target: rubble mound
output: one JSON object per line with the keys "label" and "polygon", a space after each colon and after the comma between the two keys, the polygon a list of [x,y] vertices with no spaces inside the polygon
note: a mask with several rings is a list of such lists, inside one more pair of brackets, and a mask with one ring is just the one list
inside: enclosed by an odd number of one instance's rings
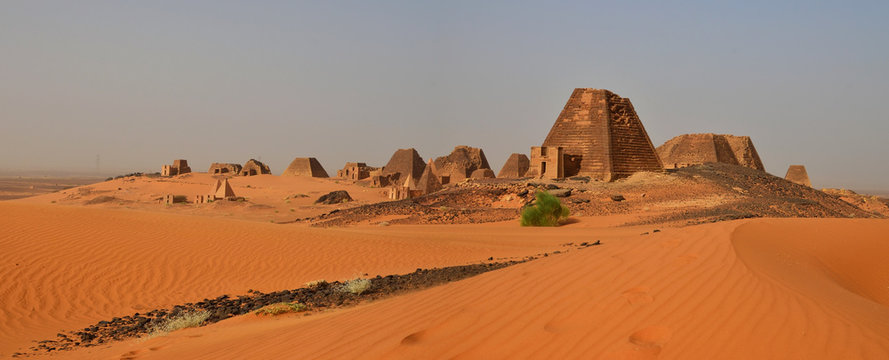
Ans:
{"label": "rubble mound", "polygon": [[750,137],[708,133],[706,134],[685,134],[672,138],[656,149],[665,168],[670,169],[710,163],[721,163],[739,165],[759,170],[765,170]]}
{"label": "rubble mound", "polygon": [[265,164],[255,159],[249,159],[245,164],[240,171],[240,176],[251,176],[265,174],[271,174],[270,168]]}
{"label": "rubble mound", "polygon": [[434,162],[435,169],[439,176],[448,176],[451,182],[458,182],[464,179],[471,177],[472,173],[481,169],[490,169],[490,166],[486,158],[482,149],[463,145],[455,147],[449,155],[436,158]]}
{"label": "rubble mound", "polygon": [[475,179],[491,179],[495,178],[494,172],[490,169],[480,169],[473,171],[470,176],[470,178]]}
{"label": "rubble mound", "polygon": [[353,201],[353,200],[346,190],[339,190],[338,191],[334,191],[321,196],[313,203],[318,204],[338,204]]}
{"label": "rubble mound", "polygon": [[220,175],[235,174],[239,174],[242,168],[241,164],[229,163],[212,163],[208,171],[209,174]]}

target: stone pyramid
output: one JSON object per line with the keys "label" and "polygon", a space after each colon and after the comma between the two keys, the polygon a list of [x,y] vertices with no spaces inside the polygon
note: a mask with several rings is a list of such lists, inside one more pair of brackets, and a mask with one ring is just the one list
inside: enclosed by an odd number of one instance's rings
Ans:
{"label": "stone pyramid", "polygon": [[785,179],[794,183],[810,187],[812,186],[811,182],[806,170],[805,166],[801,165],[790,165],[786,174]]}
{"label": "stone pyramid", "polygon": [[415,149],[410,148],[406,149],[398,149],[392,156],[387,164],[382,168],[382,176],[398,175],[392,176],[392,180],[397,180],[404,179],[409,176],[415,179],[420,178],[425,169],[426,165]]}
{"label": "stone pyramid", "polygon": [[[562,153],[560,177],[587,176],[597,180],[612,181],[640,171],[663,171],[663,167],[647,134],[630,100],[605,89],[577,88],[573,92],[543,143],[541,147],[562,147]],[[532,152],[532,169],[536,165]],[[533,169],[538,174],[544,173],[537,169]]]}
{"label": "stone pyramid", "polygon": [[223,199],[227,198],[236,197],[227,179],[222,180],[217,180],[215,184],[211,189],[211,197],[218,199]]}
{"label": "stone pyramid", "polygon": [[280,176],[303,176],[312,177],[327,178],[328,174],[318,161],[316,158],[311,157],[305,158],[299,157],[294,159]]}
{"label": "stone pyramid", "polygon": [[422,194],[428,194],[439,190],[443,188],[443,186],[438,177],[432,170],[434,166],[432,160],[426,167],[418,181],[410,188],[413,190],[418,190],[422,192]]}
{"label": "stone pyramid", "polygon": [[530,161],[526,155],[518,153],[512,153],[501,169],[497,176],[499,178],[520,178],[525,176],[529,169],[530,165]]}

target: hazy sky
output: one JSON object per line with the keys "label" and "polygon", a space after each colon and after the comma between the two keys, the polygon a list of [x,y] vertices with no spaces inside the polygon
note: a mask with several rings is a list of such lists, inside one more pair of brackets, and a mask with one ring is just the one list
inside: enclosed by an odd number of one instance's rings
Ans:
{"label": "hazy sky", "polygon": [[0,170],[95,170],[96,155],[100,155],[102,172],[156,171],[176,158],[187,158],[194,170],[205,171],[211,162],[238,162],[260,157],[278,175],[295,156],[316,156],[330,174],[351,160],[382,166],[396,148],[416,147],[424,159],[447,154],[456,144],[482,147],[496,172],[508,155],[541,143],[575,87],[606,88],[631,99],[655,146],[682,133],[712,132],[751,136],[769,172],[782,177],[789,164],[805,164],[816,187],[889,189],[889,2],[743,1],[735,4],[605,1],[588,5],[569,2],[409,1],[265,1],[22,1],[0,1]]}

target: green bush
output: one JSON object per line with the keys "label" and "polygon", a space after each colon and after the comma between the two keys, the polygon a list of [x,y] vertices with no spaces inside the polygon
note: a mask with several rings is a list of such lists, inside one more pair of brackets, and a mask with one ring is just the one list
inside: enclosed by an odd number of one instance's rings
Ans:
{"label": "green bush", "polygon": [[559,199],[545,191],[539,191],[535,194],[536,200],[535,205],[524,208],[522,212],[521,221],[521,226],[558,226],[562,219],[566,219],[569,215],[569,209],[561,204]]}

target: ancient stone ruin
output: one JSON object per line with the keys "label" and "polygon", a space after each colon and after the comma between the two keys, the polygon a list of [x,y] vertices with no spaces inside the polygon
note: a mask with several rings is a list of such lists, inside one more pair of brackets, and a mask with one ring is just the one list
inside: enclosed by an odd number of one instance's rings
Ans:
{"label": "ancient stone ruin", "polygon": [[187,197],[183,195],[166,194],[162,199],[162,203],[166,205],[172,205],[178,203],[186,203],[187,201]]}
{"label": "ancient stone ruin", "polygon": [[209,174],[218,175],[238,175],[243,167],[239,164],[229,163],[212,163],[208,171]]}
{"label": "ancient stone ruin", "polygon": [[786,174],[785,179],[794,183],[810,187],[812,186],[811,182],[804,165],[790,165]]}
{"label": "ancient stone ruin", "polygon": [[188,165],[186,160],[178,159],[173,161],[173,165],[163,165],[161,175],[164,176],[172,176],[190,173],[191,169]]}
{"label": "ancient stone ruin", "polygon": [[723,163],[743,166],[759,170],[765,170],[750,137],[707,133],[709,134],[686,134],[675,137],[657,148],[657,152],[665,168],[672,169],[708,163]]}
{"label": "ancient stone ruin", "polygon": [[265,164],[255,159],[249,159],[244,165],[241,169],[239,173],[242,176],[250,176],[266,174],[271,174],[270,168]]}
{"label": "ancient stone ruin", "polygon": [[389,198],[393,200],[397,200],[409,198],[413,198],[428,194],[442,189],[443,185],[440,181],[438,176],[433,171],[434,166],[432,160],[424,169],[419,179],[415,179],[412,175],[408,175],[400,186],[392,186],[389,190]]}
{"label": "ancient stone ruin", "polygon": [[355,162],[347,162],[342,169],[337,171],[337,177],[344,179],[356,181],[365,179],[370,177],[372,172],[379,169],[367,166],[365,163]]}
{"label": "ancient stone ruin", "polygon": [[206,195],[197,195],[195,198],[194,203],[206,203],[218,200],[234,200],[237,198],[227,178],[221,180],[217,180],[211,187],[209,193]]}
{"label": "ancient stone ruin", "polygon": [[329,177],[327,172],[321,165],[315,157],[301,158],[299,157],[294,159],[284,171],[281,176],[299,176],[312,177],[325,178]]}
{"label": "ancient stone ruin", "polygon": [[444,184],[452,182],[458,182],[471,177],[476,170],[483,169],[491,169],[482,149],[462,145],[456,147],[449,155],[436,158],[434,161],[434,170],[440,181]]}
{"label": "ancient stone ruin", "polygon": [[421,196],[427,194],[443,189],[443,185],[440,181],[437,175],[433,171],[433,167],[431,166],[432,160],[429,165],[427,165],[419,179],[416,183],[413,189],[419,191]]}
{"label": "ancient stone ruin", "polygon": [[577,88],[572,94],[541,147],[532,147],[530,163],[529,176],[545,178],[561,178],[575,176],[588,176],[595,180],[610,181],[629,176],[638,171],[663,171],[663,167],[647,134],[630,100],[603,89]]}
{"label": "ancient stone ruin", "polygon": [[383,168],[378,175],[372,175],[372,184],[376,186],[386,186],[390,184],[401,185],[405,184],[405,179],[410,176],[414,179],[419,179],[426,167],[425,163],[414,148],[407,149],[398,149],[392,156],[389,161]]}
{"label": "ancient stone ruin", "polygon": [[530,168],[530,161],[526,155],[518,153],[512,153],[497,175],[498,178],[504,178],[515,179],[524,177]]}

